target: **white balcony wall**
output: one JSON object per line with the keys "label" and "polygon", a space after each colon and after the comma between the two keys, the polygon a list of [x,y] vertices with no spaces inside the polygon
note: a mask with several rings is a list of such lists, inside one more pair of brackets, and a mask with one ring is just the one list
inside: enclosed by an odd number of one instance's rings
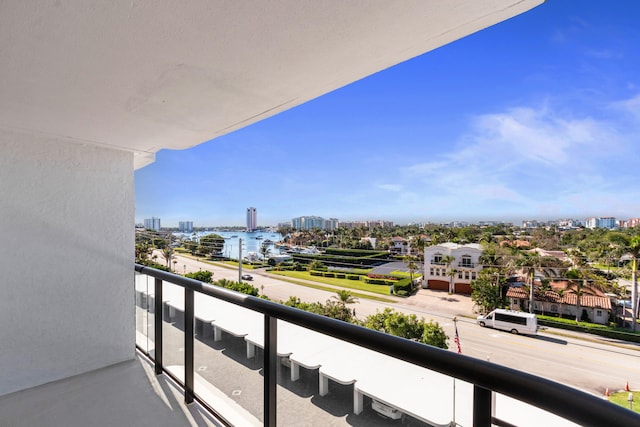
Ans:
{"label": "white balcony wall", "polygon": [[134,246],[134,197],[132,153],[77,143],[51,137],[0,129],[0,233],[2,237],[0,303],[0,395],[86,372],[134,357],[134,327],[132,305],[132,293]]}

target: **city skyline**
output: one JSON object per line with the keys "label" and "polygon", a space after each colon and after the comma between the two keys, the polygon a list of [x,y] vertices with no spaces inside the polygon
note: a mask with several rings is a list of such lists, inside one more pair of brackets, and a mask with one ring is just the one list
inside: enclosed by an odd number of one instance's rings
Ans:
{"label": "city skyline", "polygon": [[548,220],[608,216],[624,219],[640,216],[636,140],[640,116],[640,82],[637,76],[640,35],[635,23],[640,11],[638,3],[624,0],[617,3],[550,1],[527,13],[369,77],[276,116],[188,150],[158,152],[156,162],[136,172],[136,222],[157,215],[168,225],[187,219],[197,224],[244,225],[246,206],[256,206],[261,212],[260,225],[274,225],[306,214],[351,221],[384,218],[398,223],[503,221],[519,224],[526,219]]}

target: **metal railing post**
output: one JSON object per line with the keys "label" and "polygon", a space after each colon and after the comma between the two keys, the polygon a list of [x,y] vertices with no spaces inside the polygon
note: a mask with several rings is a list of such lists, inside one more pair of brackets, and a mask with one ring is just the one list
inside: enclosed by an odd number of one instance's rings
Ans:
{"label": "metal railing post", "polygon": [[163,336],[162,331],[163,309],[163,292],[162,279],[155,278],[154,291],[154,343],[155,347],[154,360],[154,366],[155,374],[159,375],[163,373]]}
{"label": "metal railing post", "polygon": [[185,301],[184,322],[185,326],[184,331],[184,360],[185,402],[188,404],[193,402],[194,398],[194,290],[185,287]]}
{"label": "metal railing post", "polygon": [[473,427],[490,427],[492,424],[492,391],[476,385],[474,385],[473,392]]}
{"label": "metal railing post", "polygon": [[276,394],[277,386],[277,318],[265,314],[264,329],[264,360],[263,364],[264,368],[264,416],[263,425],[266,427],[276,427],[276,418],[277,398]]}

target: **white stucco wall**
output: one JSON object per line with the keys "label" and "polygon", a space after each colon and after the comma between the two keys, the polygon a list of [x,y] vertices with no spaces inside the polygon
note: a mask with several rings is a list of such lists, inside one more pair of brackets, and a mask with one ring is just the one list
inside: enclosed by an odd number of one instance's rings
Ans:
{"label": "white stucco wall", "polygon": [[64,141],[49,137],[4,130],[0,130],[0,232],[2,247],[0,262],[0,395],[74,375],[132,358],[134,354],[133,292],[134,222],[133,157],[131,153]]}

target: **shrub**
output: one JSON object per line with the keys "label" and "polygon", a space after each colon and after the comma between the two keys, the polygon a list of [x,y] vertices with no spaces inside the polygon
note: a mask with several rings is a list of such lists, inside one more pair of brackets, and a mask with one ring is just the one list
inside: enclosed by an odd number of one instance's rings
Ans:
{"label": "shrub", "polygon": [[323,275],[324,277],[333,278],[335,277],[335,274],[331,272],[324,272]]}
{"label": "shrub", "polygon": [[376,279],[366,278],[364,279],[365,283],[383,285],[389,285],[386,280],[382,279]]}
{"label": "shrub", "polygon": [[345,279],[346,277],[347,276],[343,273],[337,273],[335,276],[336,278],[341,279]]}
{"label": "shrub", "polygon": [[311,270],[310,273],[311,276],[323,276],[323,272],[319,271]]}
{"label": "shrub", "polygon": [[358,275],[349,275],[348,274],[347,279],[352,280],[359,280],[360,278],[360,276]]}

